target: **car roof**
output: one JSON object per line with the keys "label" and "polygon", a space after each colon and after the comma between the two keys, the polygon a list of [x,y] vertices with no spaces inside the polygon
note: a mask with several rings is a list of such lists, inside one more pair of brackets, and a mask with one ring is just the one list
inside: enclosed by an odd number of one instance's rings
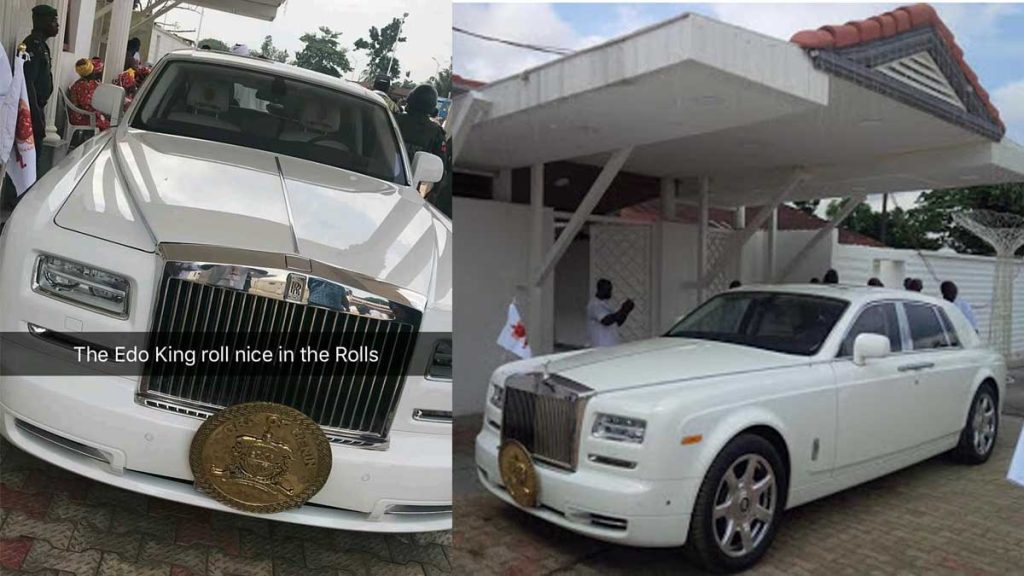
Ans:
{"label": "car roof", "polygon": [[812,295],[842,299],[855,304],[881,300],[896,300],[917,301],[929,304],[941,304],[944,300],[925,294],[908,290],[860,285],[834,284],[782,284],[746,285],[732,289],[726,292],[752,291],[763,292],[774,292]]}
{"label": "car roof", "polygon": [[383,106],[384,102],[378,94],[352,81],[309,70],[292,65],[255,57],[237,55],[218,51],[194,49],[183,49],[168,53],[163,59],[176,60],[184,60],[198,62],[206,62],[268,72],[294,79],[308,82],[335,89],[379,103]]}

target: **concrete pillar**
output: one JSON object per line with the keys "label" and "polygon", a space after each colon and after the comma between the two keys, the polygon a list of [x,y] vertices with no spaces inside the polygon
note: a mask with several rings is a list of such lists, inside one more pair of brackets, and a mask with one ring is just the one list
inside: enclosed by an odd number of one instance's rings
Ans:
{"label": "concrete pillar", "polygon": [[708,177],[702,176],[700,180],[698,203],[698,243],[697,266],[697,296],[698,304],[702,303],[704,299],[705,288],[704,287],[708,264],[709,224],[709,192],[710,182]]}
{"label": "concrete pillar", "polygon": [[733,216],[733,230],[740,230],[746,227],[746,211],[745,206],[739,206],[735,208]]}
{"label": "concrete pillar", "polygon": [[774,208],[770,217],[765,246],[765,269],[763,281],[767,283],[773,282],[775,276],[777,255],[777,239],[778,217],[778,209]]}
{"label": "concrete pillar", "polygon": [[676,189],[676,180],[671,178],[661,178],[660,183],[660,198],[661,216],[662,220],[670,221],[675,220],[677,216]]}
{"label": "concrete pillar", "polygon": [[543,303],[543,288],[531,280],[543,264],[545,247],[544,242],[544,163],[531,165],[530,177],[531,221],[529,243],[529,260],[530,270],[528,282],[529,306],[527,324],[528,336],[533,353],[537,355],[546,353],[546,345],[542,336],[544,332]]}
{"label": "concrete pillar", "polygon": [[507,203],[512,202],[512,170],[505,168],[499,170],[497,177],[494,180],[494,186],[492,195],[494,200]]}
{"label": "concrete pillar", "polygon": [[46,123],[45,134],[43,141],[45,145],[55,146],[62,142],[56,128],[57,102],[61,98],[57,91],[64,89],[61,85],[63,45],[63,41],[67,19],[68,5],[67,0],[52,0],[51,5],[58,11],[58,21],[60,25],[60,31],[54,38],[50,39],[51,69],[53,78],[54,92],[47,103],[45,110]]}
{"label": "concrete pillar", "polygon": [[111,16],[109,30],[107,34],[107,45],[104,57],[104,67],[103,82],[110,83],[123,71],[132,12],[132,0],[113,0],[113,8]]}

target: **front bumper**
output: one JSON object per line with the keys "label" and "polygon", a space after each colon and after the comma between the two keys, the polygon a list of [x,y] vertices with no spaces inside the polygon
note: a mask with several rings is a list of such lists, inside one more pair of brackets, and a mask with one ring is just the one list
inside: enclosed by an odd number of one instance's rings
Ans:
{"label": "front bumper", "polygon": [[[193,488],[188,456],[192,436],[200,425],[200,420],[141,406],[133,402],[137,381],[116,376],[43,377],[35,376],[5,376],[0,379],[0,433],[18,448],[53,464],[97,481],[148,495],[217,510],[246,514],[223,505]],[[414,433],[392,430],[389,449],[380,451],[333,445],[332,471],[323,489],[304,506],[286,512],[253,516],[327,528],[379,532],[413,532],[451,529],[451,435]],[[93,449],[104,458],[100,461],[72,448],[75,444]],[[63,445],[46,438],[48,432],[64,440]]]}
{"label": "front bumper", "polygon": [[502,485],[498,461],[500,434],[486,423],[476,439],[475,454],[479,480],[484,487],[507,503],[533,515],[569,530],[609,542],[644,547],[671,547],[685,545],[693,502],[700,485],[700,479],[653,481],[627,477],[616,471],[584,466],[572,473],[541,465],[536,466],[539,486],[539,507],[525,508],[516,504]]}

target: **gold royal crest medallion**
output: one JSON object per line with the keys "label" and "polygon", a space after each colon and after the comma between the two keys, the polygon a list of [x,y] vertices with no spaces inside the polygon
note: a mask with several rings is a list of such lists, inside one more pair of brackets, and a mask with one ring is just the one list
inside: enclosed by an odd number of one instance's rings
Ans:
{"label": "gold royal crest medallion", "polygon": [[273,513],[300,506],[320,490],[328,478],[332,465],[330,443],[318,425],[304,414],[287,406],[265,402],[252,402],[228,407],[207,418],[193,438],[190,450],[190,464],[197,487],[225,505],[248,512]]}
{"label": "gold royal crest medallion", "polygon": [[539,484],[534,464],[531,455],[521,443],[513,440],[506,440],[499,450],[499,469],[501,477],[506,489],[514,501],[524,507],[532,508],[537,506],[537,501]]}

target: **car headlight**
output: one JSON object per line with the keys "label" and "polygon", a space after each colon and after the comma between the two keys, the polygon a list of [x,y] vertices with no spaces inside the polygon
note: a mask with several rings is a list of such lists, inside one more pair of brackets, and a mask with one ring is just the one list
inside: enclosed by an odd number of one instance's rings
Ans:
{"label": "car headlight", "polygon": [[503,409],[504,397],[504,387],[496,384],[491,385],[490,403],[499,410]]}
{"label": "car headlight", "polygon": [[129,294],[129,281],[125,277],[76,262],[49,255],[42,255],[37,258],[33,287],[36,291],[70,303],[120,318],[128,318]]}
{"label": "car headlight", "polygon": [[592,431],[592,435],[597,438],[638,444],[643,442],[647,423],[641,419],[601,413],[596,415]]}

